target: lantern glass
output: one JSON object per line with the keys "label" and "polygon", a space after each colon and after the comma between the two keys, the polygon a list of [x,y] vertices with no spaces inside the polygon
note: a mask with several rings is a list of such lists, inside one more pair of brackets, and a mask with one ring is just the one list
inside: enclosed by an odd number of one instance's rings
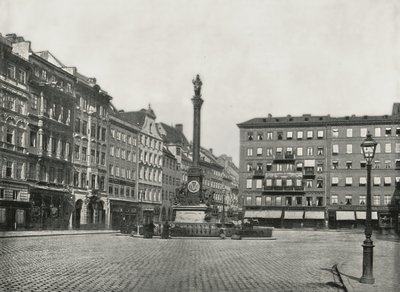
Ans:
{"label": "lantern glass", "polygon": [[377,142],[376,141],[372,139],[372,135],[369,133],[368,133],[366,138],[361,145],[364,157],[366,160],[368,164],[370,164],[375,154]]}

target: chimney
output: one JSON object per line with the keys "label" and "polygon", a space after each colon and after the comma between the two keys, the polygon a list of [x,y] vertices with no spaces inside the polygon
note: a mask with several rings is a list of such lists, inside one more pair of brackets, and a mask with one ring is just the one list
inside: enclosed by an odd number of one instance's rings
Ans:
{"label": "chimney", "polygon": [[400,115],[400,103],[394,103],[393,106],[392,114],[393,116]]}
{"label": "chimney", "polygon": [[183,124],[177,124],[175,125],[175,129],[176,129],[182,133],[183,133]]}

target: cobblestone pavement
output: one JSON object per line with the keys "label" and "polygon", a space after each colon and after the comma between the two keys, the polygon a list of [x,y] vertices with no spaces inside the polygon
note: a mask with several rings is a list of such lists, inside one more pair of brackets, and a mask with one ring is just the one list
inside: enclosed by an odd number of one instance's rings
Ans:
{"label": "cobblestone pavement", "polygon": [[[273,233],[277,240],[259,240],[175,239],[168,240],[135,238],[110,234],[40,237],[0,238],[0,291],[175,291],[343,291],[337,276],[332,273],[332,265],[359,259],[363,237],[362,233],[311,231],[293,231],[277,230]],[[398,242],[380,240],[375,242],[377,257],[386,251],[388,256],[400,247]],[[360,271],[351,271],[356,276],[361,276],[361,263],[359,263]],[[377,265],[374,270],[384,268]]]}

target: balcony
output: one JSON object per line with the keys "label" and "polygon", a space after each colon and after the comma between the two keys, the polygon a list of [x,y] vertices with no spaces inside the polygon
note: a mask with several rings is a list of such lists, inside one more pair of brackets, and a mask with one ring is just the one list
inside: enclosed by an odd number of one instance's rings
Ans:
{"label": "balcony", "polygon": [[295,158],[295,156],[294,154],[290,152],[285,152],[287,153],[276,153],[273,158],[274,162],[294,162]]}
{"label": "balcony", "polygon": [[312,167],[306,167],[304,170],[303,177],[306,178],[315,178],[315,169]]}
{"label": "balcony", "polygon": [[264,178],[264,171],[262,170],[253,170],[253,178]]}

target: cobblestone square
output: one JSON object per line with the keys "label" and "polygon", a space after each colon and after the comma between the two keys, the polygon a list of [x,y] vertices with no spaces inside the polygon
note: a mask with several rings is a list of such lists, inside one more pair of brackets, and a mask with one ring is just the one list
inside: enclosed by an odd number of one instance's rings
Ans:
{"label": "cobblestone square", "polygon": [[[112,234],[13,238],[0,238],[0,260],[2,267],[0,274],[0,291],[6,291],[342,291],[338,277],[331,271],[334,264],[346,264],[355,267],[348,276],[361,277],[362,233],[311,231],[296,231],[276,230],[274,234],[276,240],[234,240],[176,238],[169,240],[137,238]],[[380,275],[385,271],[388,291],[395,291],[390,289],[390,277],[399,272],[398,261],[396,267],[389,267],[397,261],[392,259],[399,253],[400,242],[376,239],[374,272],[378,284],[383,280]]]}

